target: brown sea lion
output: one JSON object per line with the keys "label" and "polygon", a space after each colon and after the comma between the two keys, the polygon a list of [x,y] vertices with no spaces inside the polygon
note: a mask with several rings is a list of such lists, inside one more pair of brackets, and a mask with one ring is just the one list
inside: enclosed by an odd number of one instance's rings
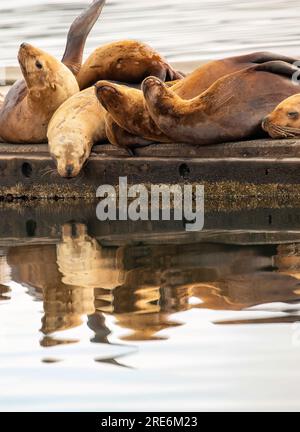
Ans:
{"label": "brown sea lion", "polygon": [[[97,83],[97,94],[99,99],[118,125],[129,133],[142,137],[151,141],[166,142],[171,140],[166,136],[153,121],[145,105],[143,94],[137,90],[125,88],[111,83],[103,82]],[[171,87],[172,91],[183,99],[192,99],[205,91],[217,80],[225,75],[245,69],[256,64],[261,64],[268,61],[277,60],[281,60],[290,63],[294,63],[296,59],[266,52],[260,52],[252,54],[213,61],[202,66],[186,77],[176,83]]]}
{"label": "brown sea lion", "polygon": [[300,136],[300,94],[296,94],[286,99],[282,102],[263,120],[262,125],[263,129],[273,138],[294,138]]}
{"label": "brown sea lion", "polygon": [[129,40],[114,42],[98,48],[93,52],[82,66],[77,76],[78,82],[81,89],[84,89],[94,84],[99,80],[108,79],[115,81],[130,83],[141,83],[145,77],[152,75],[158,77],[163,81],[180,79],[184,77],[174,70],[163,57],[149,46],[141,42]]}
{"label": "brown sea lion", "polygon": [[158,79],[154,77],[147,78],[143,83],[142,87],[147,106],[151,116],[162,131],[176,142],[183,142],[202,145],[239,140],[259,136],[262,130],[261,125],[262,119],[280,102],[289,96],[299,92],[299,87],[292,82],[291,77],[298,69],[294,66],[281,61],[274,61],[251,67],[231,74],[219,79],[206,91],[199,96],[191,100],[185,100],[169,89]]}
{"label": "brown sea lion", "polygon": [[[150,142],[154,140],[161,142],[170,142],[170,140],[165,134],[161,132],[152,119],[144,105],[144,99],[142,91],[106,81],[101,81],[96,84],[96,93],[99,100],[102,105],[108,112],[114,121],[113,125],[116,130],[116,124],[127,132],[123,133],[119,128],[113,137],[111,124],[107,124],[108,130],[108,134],[111,144],[130,147],[131,145],[141,143],[142,146],[146,139]],[[126,139],[129,133],[131,137],[126,145]]]}
{"label": "brown sea lion", "polygon": [[13,85],[7,95],[0,111],[0,135],[3,140],[13,143],[38,143],[45,142],[48,124],[53,114],[60,105],[71,96],[79,91],[79,86],[71,70],[76,70],[81,63],[82,53],[86,39],[93,25],[96,21],[106,0],[93,1],[91,6],[78,18],[74,21],[69,33],[65,54],[63,60],[64,64],[45,52],[28,44],[23,43],[20,48],[18,58],[24,78]]}

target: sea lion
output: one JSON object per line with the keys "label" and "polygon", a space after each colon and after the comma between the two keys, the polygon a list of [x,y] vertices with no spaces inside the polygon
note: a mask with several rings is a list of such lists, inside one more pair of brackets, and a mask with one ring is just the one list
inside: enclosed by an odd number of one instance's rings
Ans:
{"label": "sea lion", "polygon": [[24,79],[16,82],[8,93],[0,111],[0,135],[3,140],[12,143],[38,143],[45,142],[48,124],[53,114],[60,105],[71,96],[79,91],[79,87],[72,70],[76,70],[81,63],[82,53],[87,36],[102,10],[105,0],[97,0],[78,18],[74,22],[69,32],[63,63],[41,50],[29,44],[23,43],[20,47],[18,58]]}
{"label": "sea lion", "polygon": [[97,142],[106,141],[106,127],[105,118],[106,112],[99,102],[96,97],[94,88],[91,87],[76,94],[63,103],[54,114],[49,124],[47,135],[48,139],[50,153],[56,163],[58,172],[62,177],[71,178],[77,176],[90,154],[93,144]]}
{"label": "sea lion", "polygon": [[[106,142],[108,137],[112,141],[122,142],[125,148],[130,142],[130,146],[134,147],[137,137],[133,136],[122,129],[116,124],[98,100],[93,86],[74,95],[62,104],[54,114],[49,124],[47,133],[48,143],[50,153],[56,164],[59,175],[65,178],[72,178],[77,176],[90,155],[93,145],[97,143]],[[149,145],[149,141],[143,140],[144,145]],[[138,137],[138,144],[141,145],[141,139]]]}
{"label": "sea lion", "polygon": [[[170,141],[169,137],[166,136],[153,121],[145,105],[143,94],[137,90],[121,87],[112,83],[100,82],[97,85],[97,94],[99,99],[118,125],[129,133],[142,137],[151,141],[164,142]],[[213,61],[202,66],[183,79],[177,82],[171,87],[172,91],[183,99],[192,99],[206,90],[216,81],[225,75],[245,69],[256,64],[261,64],[268,61],[277,60],[281,60],[290,63],[294,63],[297,59],[266,52],[260,52],[252,54]],[[135,140],[136,144],[139,141]]]}
{"label": "sea lion", "polygon": [[80,89],[84,89],[94,84],[99,80],[108,79],[115,81],[130,83],[141,83],[145,77],[152,75],[159,77],[162,81],[171,80],[182,79],[183,75],[175,71],[162,56],[149,46],[141,42],[130,40],[115,42],[97,48],[88,58],[82,66],[77,76]]}
{"label": "sea lion", "polygon": [[291,78],[294,73],[298,71],[297,67],[281,61],[272,61],[245,69],[231,74],[219,79],[206,91],[199,96],[191,100],[185,100],[181,98],[158,79],[154,77],[149,77],[144,80],[142,87],[147,106],[151,116],[160,129],[176,142],[182,142],[201,145],[240,140],[252,137],[259,136],[262,131],[261,124],[263,118],[280,102],[289,96],[299,92],[299,87],[292,82]]}
{"label": "sea lion", "polygon": [[263,119],[262,126],[265,131],[273,138],[294,138],[300,136],[300,94],[296,94],[287,98],[282,102],[268,115]]}
{"label": "sea lion", "polygon": [[[108,134],[111,144],[121,146],[121,147],[135,145],[139,143],[144,144],[145,140],[151,141],[170,142],[170,140],[165,134],[161,132],[152,119],[144,105],[144,99],[142,91],[106,81],[101,81],[96,84],[96,93],[99,100],[103,107],[107,110],[115,124],[107,123]],[[126,131],[123,135],[119,128],[113,135],[112,124],[116,130],[116,124]],[[129,138],[128,133],[132,137],[126,145],[126,137]],[[141,127],[143,128],[141,135]]]}

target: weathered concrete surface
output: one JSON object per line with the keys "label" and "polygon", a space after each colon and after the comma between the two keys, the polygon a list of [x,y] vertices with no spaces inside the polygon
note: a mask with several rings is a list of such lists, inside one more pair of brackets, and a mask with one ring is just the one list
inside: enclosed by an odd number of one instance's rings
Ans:
{"label": "weathered concrete surface", "polygon": [[148,147],[137,149],[135,157],[129,157],[126,151],[109,145],[99,145],[94,147],[92,155],[79,177],[69,180],[59,177],[46,145],[24,145],[0,144],[0,197],[5,198],[25,197],[32,198],[93,198],[99,185],[104,184],[118,185],[120,176],[127,176],[130,184],[141,183],[148,184],[171,184],[196,183],[205,185],[207,194],[220,197],[233,196],[266,196],[283,195],[300,197],[300,140],[259,140],[211,146],[193,146],[182,144],[154,144]]}

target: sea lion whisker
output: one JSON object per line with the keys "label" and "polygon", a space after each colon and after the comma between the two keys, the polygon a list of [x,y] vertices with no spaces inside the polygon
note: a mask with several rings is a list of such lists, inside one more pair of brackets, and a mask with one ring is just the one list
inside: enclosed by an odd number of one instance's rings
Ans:
{"label": "sea lion whisker", "polygon": [[53,168],[51,168],[49,169],[43,173],[41,177],[43,178],[44,177],[50,174],[50,175],[54,172],[55,172],[57,171]]}

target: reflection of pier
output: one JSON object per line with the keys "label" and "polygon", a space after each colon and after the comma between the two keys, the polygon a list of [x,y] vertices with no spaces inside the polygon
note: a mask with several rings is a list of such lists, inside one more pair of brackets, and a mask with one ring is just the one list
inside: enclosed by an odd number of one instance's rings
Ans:
{"label": "reflection of pier", "polygon": [[[72,221],[77,221],[87,226],[88,233],[102,245],[117,246],[138,242],[171,244],[206,242],[234,244],[275,244],[300,242],[300,208],[287,208],[284,201],[279,209],[280,203],[271,200],[269,204],[275,207],[259,208],[265,204],[255,201],[258,207],[253,209],[247,207],[249,199],[240,201],[246,205],[245,210],[236,207],[236,203],[232,203],[232,208],[223,209],[221,200],[205,203],[205,226],[202,232],[185,232],[183,221],[129,221],[99,222],[96,217],[96,202],[87,203],[83,204],[79,201],[65,203],[58,201],[51,205],[34,203],[5,205],[1,207],[0,242],[0,248],[14,245],[53,244],[59,243],[62,235],[61,227]],[[227,203],[231,203],[230,199]]]}
{"label": "reflection of pier", "polygon": [[[113,315],[118,326],[128,330],[123,340],[147,340],[165,338],[161,331],[181,324],[178,318],[174,319],[173,314],[194,308],[198,309],[227,310],[235,311],[267,303],[296,303],[300,297],[298,244],[274,246],[243,246],[200,243],[184,244],[176,244],[102,245],[89,235],[84,224],[66,224],[61,228],[62,238],[57,244],[33,245],[13,247],[9,249],[7,259],[12,271],[12,279],[28,287],[29,293],[37,298],[42,299],[44,304],[44,315],[42,325],[42,331],[45,336],[42,341],[42,345],[76,342],[72,340],[62,340],[56,337],[56,332],[75,327],[81,324],[83,315],[88,315],[88,325],[94,332],[93,342],[109,343],[110,331],[104,318],[108,315]],[[272,318],[268,322],[281,322],[281,318]]]}

